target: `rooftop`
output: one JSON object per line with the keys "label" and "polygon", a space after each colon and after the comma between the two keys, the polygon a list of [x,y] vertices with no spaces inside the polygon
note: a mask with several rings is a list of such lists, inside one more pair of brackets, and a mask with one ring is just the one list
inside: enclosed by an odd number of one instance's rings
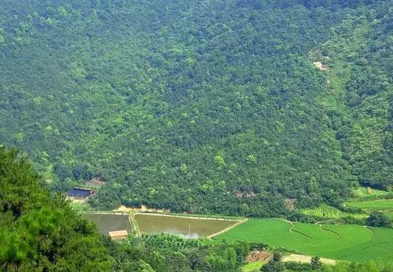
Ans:
{"label": "rooftop", "polygon": [[126,230],[119,230],[117,231],[109,231],[108,233],[111,239],[119,239],[126,238],[128,235],[128,231]]}
{"label": "rooftop", "polygon": [[68,197],[69,196],[86,197],[90,196],[90,195],[94,194],[94,190],[89,189],[77,188],[73,188],[67,192]]}

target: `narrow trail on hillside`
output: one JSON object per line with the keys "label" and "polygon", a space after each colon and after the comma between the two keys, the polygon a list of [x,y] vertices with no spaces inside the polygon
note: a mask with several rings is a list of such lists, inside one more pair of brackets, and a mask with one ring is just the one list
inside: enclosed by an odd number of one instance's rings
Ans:
{"label": "narrow trail on hillside", "polygon": [[135,214],[131,212],[129,214],[129,221],[132,227],[135,232],[136,237],[142,237],[141,232],[134,216]]}

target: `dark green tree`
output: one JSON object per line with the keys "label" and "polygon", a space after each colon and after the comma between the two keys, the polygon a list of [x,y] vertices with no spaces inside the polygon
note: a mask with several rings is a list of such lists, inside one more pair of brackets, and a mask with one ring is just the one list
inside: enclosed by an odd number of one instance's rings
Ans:
{"label": "dark green tree", "polygon": [[285,267],[281,261],[282,256],[280,252],[274,252],[273,257],[269,262],[262,266],[262,267],[260,271],[265,272],[283,272],[285,269]]}
{"label": "dark green tree", "polygon": [[317,256],[313,256],[315,257],[312,257],[310,262],[312,270],[319,270],[323,268],[323,265],[320,259],[321,258]]}
{"label": "dark green tree", "polygon": [[366,223],[368,226],[379,227],[390,227],[391,225],[391,219],[385,214],[381,212],[372,212],[368,218],[366,219]]}

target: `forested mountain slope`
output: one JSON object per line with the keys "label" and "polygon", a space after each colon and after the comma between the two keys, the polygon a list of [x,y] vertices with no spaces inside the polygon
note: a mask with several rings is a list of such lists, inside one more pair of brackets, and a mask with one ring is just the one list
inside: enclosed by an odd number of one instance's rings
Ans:
{"label": "forested mountain slope", "polygon": [[[0,141],[29,153],[55,189],[62,189],[95,177],[102,177],[106,182],[93,204],[108,208],[121,204],[171,208],[175,211],[206,212],[267,216],[285,213],[284,198],[296,199],[299,207],[316,205],[323,201],[333,204],[348,196],[351,188],[358,181],[380,187],[390,186],[391,137],[389,96],[391,89],[390,61],[386,58],[391,58],[391,1],[273,1],[255,0],[99,1],[87,0],[71,1],[31,1],[27,4],[13,0],[0,2]],[[329,71],[323,71],[314,66],[315,61],[325,62]]]}
{"label": "forested mountain slope", "polygon": [[336,113],[342,121],[337,137],[342,144],[345,158],[350,162],[352,171],[358,178],[360,183],[369,186],[384,188],[389,188],[393,185],[391,180],[392,168],[392,105],[393,91],[392,87],[393,79],[391,73],[393,68],[392,63],[393,19],[391,6],[384,11],[380,9],[372,10],[367,14],[349,18],[343,22],[337,30],[337,36],[313,52],[330,67],[328,73],[330,94],[337,93],[342,95],[339,99],[335,98]]}

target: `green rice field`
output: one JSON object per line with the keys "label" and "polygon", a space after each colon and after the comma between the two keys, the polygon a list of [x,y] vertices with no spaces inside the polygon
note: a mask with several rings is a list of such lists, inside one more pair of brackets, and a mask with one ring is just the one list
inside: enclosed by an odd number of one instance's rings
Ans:
{"label": "green rice field", "polygon": [[265,243],[272,247],[283,247],[304,254],[312,256],[318,256],[332,259],[362,262],[375,259],[380,258],[385,262],[389,262],[393,261],[393,229],[374,228],[370,229],[357,225],[317,225],[301,223],[295,223],[293,226],[288,222],[277,219],[252,219],[215,238],[215,242],[220,242],[224,240],[229,243],[239,240],[244,240],[250,242]]}
{"label": "green rice field", "polygon": [[387,210],[392,209],[393,211],[393,200],[375,200],[371,201],[358,201],[348,202],[347,201],[346,206],[350,207],[366,209],[375,210]]}
{"label": "green rice field", "polygon": [[385,212],[385,213],[389,218],[393,220],[393,212]]}

